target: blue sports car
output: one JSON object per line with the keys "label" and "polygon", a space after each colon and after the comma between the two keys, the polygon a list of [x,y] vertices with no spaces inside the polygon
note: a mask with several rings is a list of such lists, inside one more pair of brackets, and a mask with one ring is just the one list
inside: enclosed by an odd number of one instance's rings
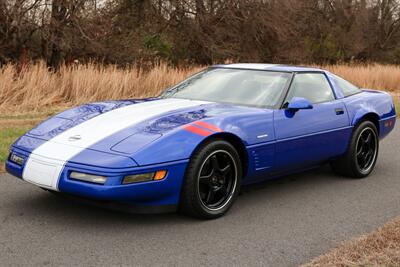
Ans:
{"label": "blue sports car", "polygon": [[260,182],[329,163],[334,171],[341,175],[354,178],[364,178],[372,172],[378,157],[379,141],[394,129],[396,115],[392,97],[384,92],[360,89],[347,81],[327,71],[321,69],[265,64],[231,64],[212,66],[167,90],[158,97],[149,99],[112,101],[87,104],[67,110],[45,121],[18,139],[12,146],[6,165],[7,171],[16,177],[47,190],[97,203],[106,207],[129,209],[138,212],[154,212],[178,210],[188,215],[206,219],[216,218],[226,213],[233,204],[242,186]]}

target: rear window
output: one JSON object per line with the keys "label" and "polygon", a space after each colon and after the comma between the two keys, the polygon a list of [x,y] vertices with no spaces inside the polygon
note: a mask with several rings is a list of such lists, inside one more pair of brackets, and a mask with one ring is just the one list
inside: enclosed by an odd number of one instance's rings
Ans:
{"label": "rear window", "polygon": [[348,96],[356,94],[362,91],[356,86],[347,81],[339,76],[333,75],[334,77],[335,83],[339,86],[342,91],[344,95],[344,96]]}

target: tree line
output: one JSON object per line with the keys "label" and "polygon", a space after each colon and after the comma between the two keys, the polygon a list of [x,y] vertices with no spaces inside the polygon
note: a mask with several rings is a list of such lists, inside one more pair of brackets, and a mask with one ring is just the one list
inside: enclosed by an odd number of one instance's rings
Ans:
{"label": "tree line", "polygon": [[70,63],[76,60],[117,64],[122,66],[142,62],[168,61],[172,64],[207,64],[226,61],[288,63],[331,63],[355,61],[366,62],[400,63],[400,0],[0,0],[0,63],[14,62],[18,63],[41,59],[46,61],[49,66],[56,69],[63,63]]}

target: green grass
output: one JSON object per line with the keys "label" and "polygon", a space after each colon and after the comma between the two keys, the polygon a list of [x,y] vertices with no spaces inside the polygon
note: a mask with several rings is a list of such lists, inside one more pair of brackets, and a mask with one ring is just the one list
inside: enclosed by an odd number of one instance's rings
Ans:
{"label": "green grass", "polygon": [[31,126],[19,126],[21,127],[7,128],[0,129],[0,171],[1,171],[7,158],[9,153],[9,149],[12,143],[19,137],[31,129]]}
{"label": "green grass", "polygon": [[1,114],[0,117],[0,174],[4,169],[4,164],[8,157],[10,147],[14,141],[31,129],[41,121],[57,112],[55,109],[49,110],[34,113],[16,114]]}
{"label": "green grass", "polygon": [[55,109],[50,109],[43,111],[39,112],[21,113],[23,114],[18,113],[2,114],[0,114],[0,120],[25,120],[40,119],[48,117],[63,110],[64,109],[57,109],[53,108]]}

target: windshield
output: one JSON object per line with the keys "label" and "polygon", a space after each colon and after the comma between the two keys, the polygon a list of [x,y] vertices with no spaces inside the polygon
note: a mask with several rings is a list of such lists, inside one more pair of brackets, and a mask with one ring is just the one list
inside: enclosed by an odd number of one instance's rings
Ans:
{"label": "windshield", "polygon": [[178,98],[207,101],[249,106],[264,107],[274,107],[278,102],[283,92],[291,77],[291,73],[272,72],[253,70],[230,69],[218,68],[211,68],[191,77],[166,91],[160,96],[164,98]]}

